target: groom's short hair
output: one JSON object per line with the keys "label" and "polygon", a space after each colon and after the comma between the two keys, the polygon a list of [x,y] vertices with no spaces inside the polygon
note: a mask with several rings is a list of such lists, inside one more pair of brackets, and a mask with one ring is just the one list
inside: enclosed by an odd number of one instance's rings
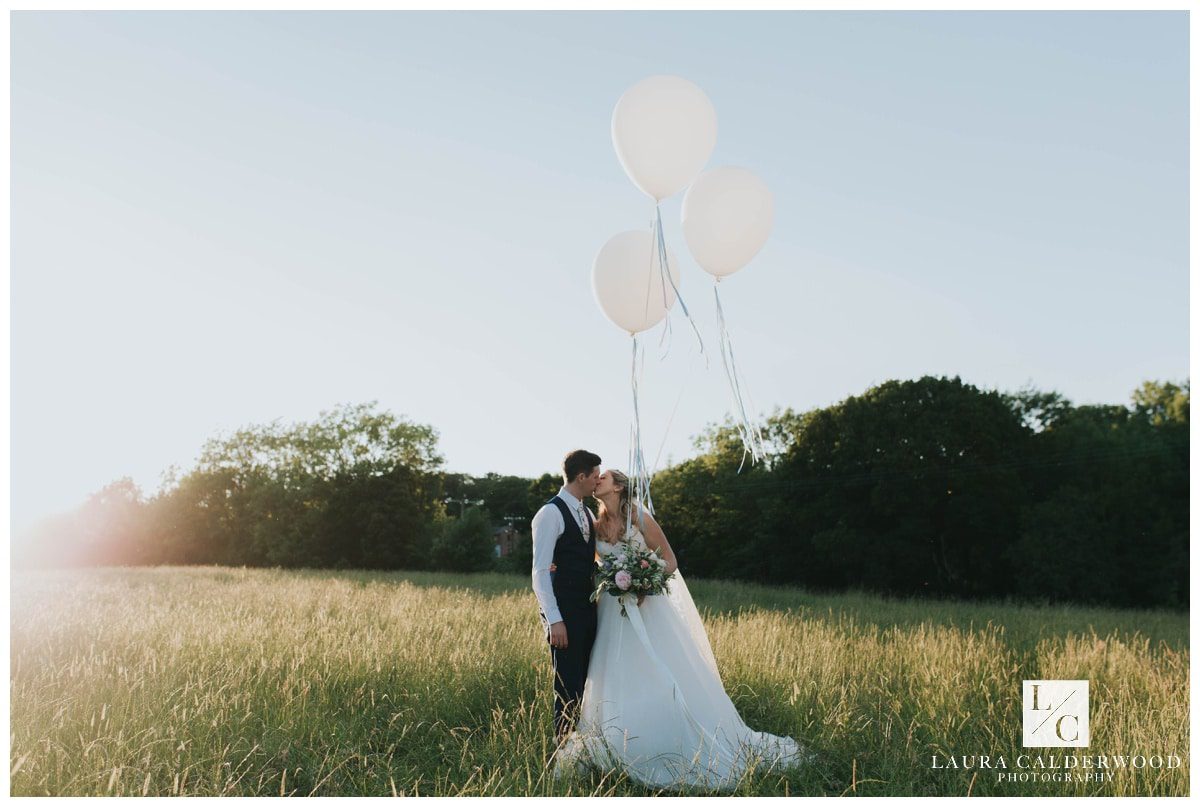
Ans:
{"label": "groom's short hair", "polygon": [[571,483],[581,473],[586,475],[601,464],[601,458],[592,452],[581,449],[577,449],[568,453],[563,459],[563,475],[566,483]]}

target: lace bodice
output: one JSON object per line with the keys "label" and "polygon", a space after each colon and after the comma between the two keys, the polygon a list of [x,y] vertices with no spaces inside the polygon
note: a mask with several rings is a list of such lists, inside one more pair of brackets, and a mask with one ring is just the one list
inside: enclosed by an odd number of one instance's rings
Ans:
{"label": "lace bodice", "polygon": [[[603,555],[611,554],[617,550],[619,541],[615,541],[611,543],[604,540],[597,535],[596,540],[596,549],[598,554]],[[639,528],[634,524],[626,534],[627,539],[632,541],[640,546],[648,548],[645,542],[644,537]]]}

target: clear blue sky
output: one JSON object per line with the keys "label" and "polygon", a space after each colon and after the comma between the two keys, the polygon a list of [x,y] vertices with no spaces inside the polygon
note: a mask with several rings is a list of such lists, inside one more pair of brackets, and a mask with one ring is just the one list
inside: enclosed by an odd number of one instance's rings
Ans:
{"label": "clear blue sky", "polygon": [[[1053,388],[1077,403],[1125,403],[1141,381],[1188,375],[1188,33],[1186,12],[372,13],[15,13],[12,18],[12,499],[14,527],[74,504],[124,474],[152,492],[168,464],[189,468],[206,438],[253,422],[307,420],[340,402],[368,402],[438,427],[449,470],[534,475],[555,468],[564,451],[582,445],[624,466],[630,415],[629,340],[604,318],[590,294],[591,259],[613,233],[647,225],[653,207],[624,176],[610,144],[610,111],[624,89],[652,73],[682,74],[705,89],[718,111],[718,144],[709,166],[739,164],[758,172],[775,192],[776,230],[750,267],[721,285],[724,303],[750,392],[759,409],[825,406],[887,379],[956,374],[984,389]],[[690,456],[692,437],[730,408],[719,361],[704,371],[686,324],[676,313],[670,353],[647,352],[643,413],[648,460]],[[682,294],[715,352],[711,286],[681,241],[678,196],[663,204],[667,236],[683,263]]]}

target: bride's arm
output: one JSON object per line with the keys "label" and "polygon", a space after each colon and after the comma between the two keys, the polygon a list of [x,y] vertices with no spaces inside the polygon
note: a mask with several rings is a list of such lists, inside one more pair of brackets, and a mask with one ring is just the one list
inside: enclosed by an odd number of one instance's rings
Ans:
{"label": "bride's arm", "polygon": [[664,570],[664,574],[671,575],[678,567],[677,559],[662,529],[651,515],[643,509],[638,508],[632,518],[641,525],[646,544],[650,549],[655,550],[663,557],[667,564]]}

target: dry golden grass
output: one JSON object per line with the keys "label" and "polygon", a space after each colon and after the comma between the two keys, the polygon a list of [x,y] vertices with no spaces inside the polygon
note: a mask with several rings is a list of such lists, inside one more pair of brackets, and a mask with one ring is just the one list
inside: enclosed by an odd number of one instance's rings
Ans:
{"label": "dry golden grass", "polygon": [[[616,773],[554,783],[543,766],[552,741],[550,667],[527,580],[519,576],[164,567],[35,572],[12,579],[12,795],[640,795],[646,792]],[[797,770],[750,773],[737,795],[869,794],[885,795],[1128,795],[1185,795],[1188,791],[1189,648],[1187,614],[1004,604],[890,600],[861,594],[829,595],[720,582],[688,581],[705,618],[726,687],[751,727],[797,737],[819,755],[815,765]],[[1174,770],[1124,770],[1108,783],[997,782],[994,771],[931,770],[932,755],[1005,755],[1012,763],[1021,748],[1020,685],[1027,678],[1089,678],[1093,743],[1079,754],[1177,753],[1184,767]]]}

